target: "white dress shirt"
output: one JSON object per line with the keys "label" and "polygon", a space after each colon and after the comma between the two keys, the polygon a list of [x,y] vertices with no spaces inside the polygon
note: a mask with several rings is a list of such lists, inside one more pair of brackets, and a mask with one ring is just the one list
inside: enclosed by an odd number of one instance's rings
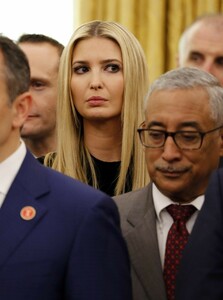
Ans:
{"label": "white dress shirt", "polygon": [[[169,213],[165,209],[168,205],[173,204],[177,204],[165,196],[159,191],[155,185],[156,184],[152,184],[152,191],[153,195],[154,203],[157,219],[156,218],[157,233],[159,248],[162,267],[164,264],[165,251],[166,245],[166,241],[169,230],[173,222],[173,220]],[[194,200],[190,203],[186,203],[188,204],[192,204],[197,209],[190,219],[188,221],[186,224],[187,229],[190,234],[198,214],[203,204],[204,200],[204,195],[201,195]]]}
{"label": "white dress shirt", "polygon": [[6,159],[0,163],[0,207],[1,207],[7,194],[10,187],[19,170],[24,159],[26,154],[26,148],[24,143],[21,139],[21,142],[17,150]]}

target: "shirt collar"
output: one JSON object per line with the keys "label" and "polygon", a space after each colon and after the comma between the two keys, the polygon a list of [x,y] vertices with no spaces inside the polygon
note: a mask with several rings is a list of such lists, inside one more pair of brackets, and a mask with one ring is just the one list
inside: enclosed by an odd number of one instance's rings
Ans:
{"label": "shirt collar", "polygon": [[[159,191],[155,184],[153,182],[152,186],[152,190],[154,205],[157,217],[160,222],[161,220],[161,213],[168,205],[173,204],[177,204],[171,200]],[[190,203],[191,204],[199,211],[200,211],[204,201],[204,195],[200,195],[202,196],[199,196]]]}
{"label": "shirt collar", "polygon": [[0,184],[0,192],[5,195],[6,195],[13,181],[16,176],[25,157],[26,153],[26,147],[23,141],[21,139],[21,142],[17,150],[2,162],[0,164],[0,179],[1,177]]}

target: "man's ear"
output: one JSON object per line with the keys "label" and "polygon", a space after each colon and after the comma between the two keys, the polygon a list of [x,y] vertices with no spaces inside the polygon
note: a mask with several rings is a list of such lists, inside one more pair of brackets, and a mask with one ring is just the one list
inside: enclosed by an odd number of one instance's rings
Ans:
{"label": "man's ear", "polygon": [[24,93],[18,96],[14,101],[12,105],[13,111],[13,121],[12,126],[15,128],[21,128],[25,121],[28,116],[31,106],[32,98],[30,93],[28,92],[24,92]]}

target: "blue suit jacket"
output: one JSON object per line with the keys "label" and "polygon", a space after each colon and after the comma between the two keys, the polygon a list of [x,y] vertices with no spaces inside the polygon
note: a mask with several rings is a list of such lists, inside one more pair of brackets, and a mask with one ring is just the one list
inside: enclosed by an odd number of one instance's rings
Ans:
{"label": "blue suit jacket", "polygon": [[[0,212],[0,300],[51,300],[64,299],[91,300],[116,300],[131,299],[131,287],[128,256],[125,243],[120,232],[118,211],[112,199],[103,193],[51,169],[43,166],[28,152],[22,165],[7,195]],[[30,206],[36,209],[36,216],[28,222],[20,217],[21,209],[26,206]]]}
{"label": "blue suit jacket", "polygon": [[219,169],[213,173],[205,197],[205,201],[195,224],[184,252],[179,271],[177,280],[176,293],[176,300],[223,300],[223,169]]}

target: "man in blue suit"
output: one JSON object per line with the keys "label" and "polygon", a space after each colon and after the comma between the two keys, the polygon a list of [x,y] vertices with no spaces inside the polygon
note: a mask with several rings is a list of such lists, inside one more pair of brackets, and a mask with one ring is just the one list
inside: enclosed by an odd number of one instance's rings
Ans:
{"label": "man in blue suit", "polygon": [[8,38],[1,36],[0,41],[0,300],[22,300],[26,299],[39,300],[66,300],[70,299],[93,300],[131,300],[131,286],[128,256],[126,246],[120,232],[118,211],[112,199],[101,192],[41,165],[26,148],[20,137],[20,130],[28,115],[31,101],[31,97],[29,91],[30,77],[28,61],[21,49]]}
{"label": "man in blue suit", "polygon": [[184,253],[178,275],[176,289],[176,300],[223,300],[223,170],[219,169],[213,173],[207,190],[205,196],[205,202],[200,212],[186,247]]}

